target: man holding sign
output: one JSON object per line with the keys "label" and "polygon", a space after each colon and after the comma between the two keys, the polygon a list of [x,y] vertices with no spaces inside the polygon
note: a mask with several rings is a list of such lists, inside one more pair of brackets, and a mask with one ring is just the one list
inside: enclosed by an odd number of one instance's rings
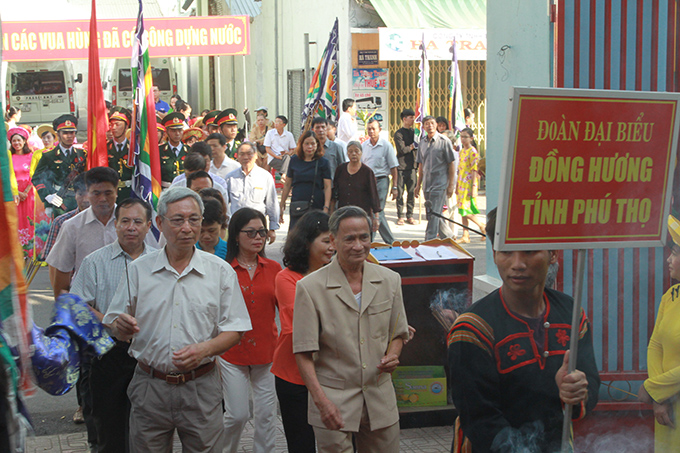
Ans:
{"label": "man holding sign", "polygon": [[[454,452],[522,451],[560,451],[564,404],[574,404],[572,419],[581,419],[597,404],[600,381],[595,361],[589,322],[582,310],[580,315],[579,348],[576,371],[568,374],[568,356],[573,300],[570,296],[544,287],[549,266],[558,260],[555,250],[533,250],[529,251],[494,251],[494,259],[503,283],[501,288],[475,303],[456,320],[449,335],[448,367],[450,371],[453,401],[460,414],[455,427]],[[495,210],[488,214],[487,230],[493,246],[495,218]]]}

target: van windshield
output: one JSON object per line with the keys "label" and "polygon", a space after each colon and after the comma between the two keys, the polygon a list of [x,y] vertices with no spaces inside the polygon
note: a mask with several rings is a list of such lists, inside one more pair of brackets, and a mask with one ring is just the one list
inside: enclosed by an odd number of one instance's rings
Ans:
{"label": "van windshield", "polygon": [[13,73],[11,76],[11,89],[12,95],[19,96],[23,95],[44,94],[62,94],[66,93],[66,86],[63,71],[40,71],[38,72],[33,72]]}
{"label": "van windshield", "polygon": [[[170,71],[166,68],[152,68],[152,77],[154,86],[158,86],[160,91],[171,91],[172,89],[170,81]],[[132,70],[129,68],[119,69],[118,86],[118,92],[127,91],[132,91]]]}

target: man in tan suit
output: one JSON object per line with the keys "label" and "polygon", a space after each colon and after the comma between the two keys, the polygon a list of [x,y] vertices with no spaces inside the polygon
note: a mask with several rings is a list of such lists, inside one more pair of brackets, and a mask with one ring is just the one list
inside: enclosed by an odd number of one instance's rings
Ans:
{"label": "man in tan suit", "polygon": [[319,452],[352,452],[352,434],[356,434],[358,452],[399,452],[399,417],[390,373],[397,367],[403,343],[408,337],[407,323],[402,297],[400,276],[391,270],[366,262],[370,247],[370,220],[363,210],[355,206],[346,206],[336,211],[329,220],[331,242],[337,250],[337,255],[329,265],[311,274],[297,283],[293,329],[293,347],[299,369],[310,394],[308,419],[314,429]]}

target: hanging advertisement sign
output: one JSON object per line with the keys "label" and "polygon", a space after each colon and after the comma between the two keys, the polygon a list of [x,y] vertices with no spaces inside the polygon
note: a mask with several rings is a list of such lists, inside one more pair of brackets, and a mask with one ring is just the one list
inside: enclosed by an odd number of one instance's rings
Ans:
{"label": "hanging advertisement sign", "polygon": [[402,60],[419,60],[421,56],[420,46],[424,35],[426,44],[428,59],[433,60],[451,60],[452,56],[450,49],[455,36],[457,48],[457,55],[459,60],[486,60],[487,47],[486,36],[486,30],[472,29],[431,29],[427,30],[419,29],[405,29],[379,28],[379,53],[381,61]]}
{"label": "hanging advertisement sign", "polygon": [[[249,32],[249,16],[209,16],[203,17],[147,18],[144,21],[148,34],[150,54],[153,58],[167,57],[230,55],[246,55],[250,53]],[[2,22],[2,39],[3,61],[31,61],[87,59],[89,42],[89,20],[74,20],[70,21],[46,21]],[[97,21],[99,52],[100,59],[113,58],[131,58],[136,23],[136,19],[105,19]]]}
{"label": "hanging advertisement sign", "polygon": [[666,238],[673,170],[675,166],[678,142],[680,94],[673,93],[591,90],[514,88],[506,149],[504,155],[499,198],[498,225],[496,240],[497,250],[579,249],[626,247],[651,247],[663,245]]}
{"label": "hanging advertisement sign", "polygon": [[[388,69],[373,69],[353,68],[352,89],[353,95],[358,109],[370,114],[374,113],[374,117],[379,121],[383,130],[387,129],[389,124],[388,117],[388,92],[389,84]],[[363,122],[359,121],[359,126],[364,127]]]}

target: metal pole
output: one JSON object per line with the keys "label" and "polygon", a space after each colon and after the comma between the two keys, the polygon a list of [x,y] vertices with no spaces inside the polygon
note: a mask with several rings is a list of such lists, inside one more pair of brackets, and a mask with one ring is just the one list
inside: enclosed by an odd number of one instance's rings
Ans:
{"label": "metal pole", "polygon": [[[244,108],[248,108],[247,95],[247,80],[248,80],[246,76],[246,56],[244,55],[242,60],[243,76],[243,88],[244,104]],[[247,130],[250,130],[250,126],[248,123]]]}
{"label": "metal pole", "polygon": [[278,18],[279,14],[278,9],[278,0],[274,0],[275,13],[274,18],[274,27],[275,49],[274,63],[275,81],[275,94],[276,100],[275,104],[276,108],[276,115],[280,115],[280,85],[279,62],[279,43],[278,22]]}
{"label": "metal pole", "polygon": [[[568,366],[568,373],[575,372],[578,354],[579,322],[582,303],[582,298],[586,253],[586,249],[578,249],[577,262],[576,279],[574,293],[574,303],[572,317],[572,321],[570,343],[570,354]],[[562,453],[572,452],[570,443],[571,435],[571,429],[572,405],[565,405],[561,449]]]}
{"label": "metal pole", "polygon": [[310,44],[309,39],[309,34],[305,32],[304,36],[305,54],[305,65],[304,82],[305,80],[304,90],[305,94],[309,89],[310,85],[310,70],[311,72],[310,63],[310,55],[309,48]]}

